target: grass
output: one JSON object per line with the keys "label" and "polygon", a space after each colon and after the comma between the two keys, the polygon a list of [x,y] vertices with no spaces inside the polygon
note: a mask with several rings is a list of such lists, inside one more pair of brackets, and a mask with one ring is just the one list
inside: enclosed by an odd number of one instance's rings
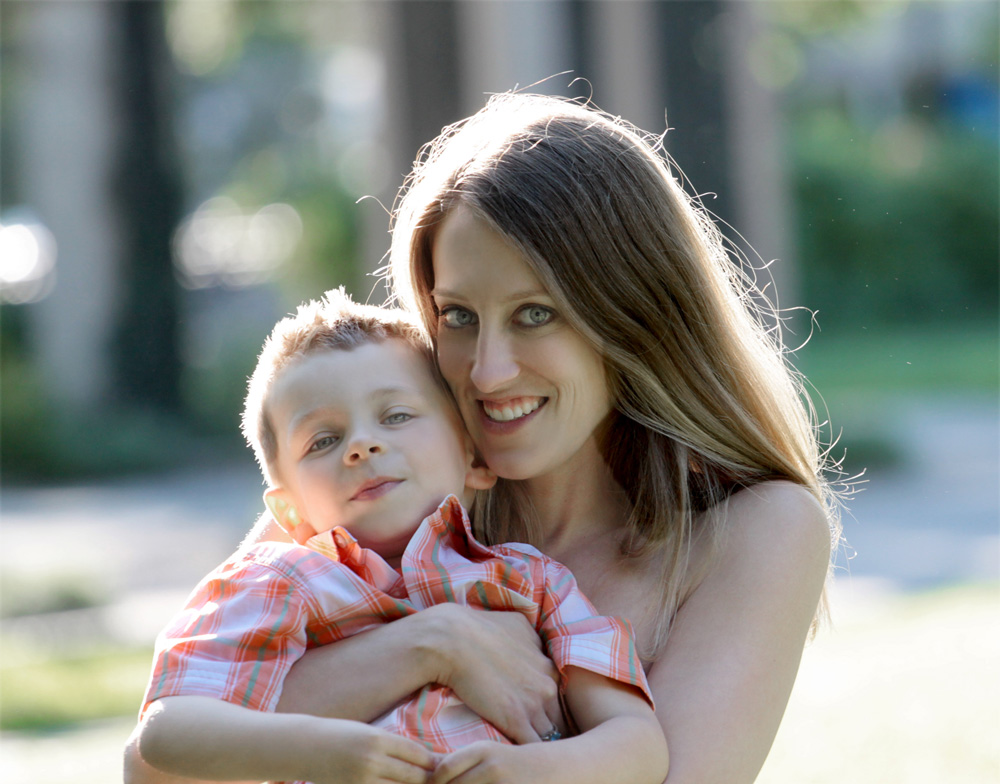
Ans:
{"label": "grass", "polygon": [[0,665],[0,730],[50,730],[74,726],[92,720],[136,715],[149,676],[152,658],[150,649],[108,649],[88,651],[85,655],[66,657],[49,656],[44,649],[5,639],[0,647],[3,655]]}
{"label": "grass", "polygon": [[1000,766],[1000,586],[964,587],[925,595],[858,600],[834,613],[841,618],[832,630],[823,631],[805,653],[798,680],[782,726],[757,784],[940,784],[977,784],[998,780]]}

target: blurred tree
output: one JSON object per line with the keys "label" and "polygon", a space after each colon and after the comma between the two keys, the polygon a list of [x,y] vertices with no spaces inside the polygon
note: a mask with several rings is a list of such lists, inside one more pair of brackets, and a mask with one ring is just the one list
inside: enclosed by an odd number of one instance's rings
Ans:
{"label": "blurred tree", "polygon": [[460,92],[458,59],[458,33],[455,3],[436,0],[395,0],[392,4],[400,22],[401,32],[399,43],[405,88],[401,93],[403,104],[401,116],[408,119],[402,146],[407,154],[414,156],[419,148],[439,134],[443,126],[461,119]]}
{"label": "blurred tree", "polygon": [[711,193],[704,203],[712,212],[728,223],[735,222],[733,199],[732,164],[730,152],[730,120],[724,98],[725,62],[725,15],[727,3],[720,0],[701,0],[697,2],[662,2],[655,5],[663,46],[662,66],[666,100],[668,126],[673,129],[667,135],[666,148],[698,194]]}
{"label": "blurred tree", "polygon": [[173,275],[171,237],[181,215],[181,190],[177,152],[171,124],[170,90],[165,78],[172,72],[164,35],[164,3],[160,0],[112,4],[118,44],[118,97],[120,105],[120,149],[113,174],[122,230],[121,278],[122,300],[115,341],[116,393],[124,403],[173,411],[180,409],[179,379],[180,375],[177,328],[178,286]]}

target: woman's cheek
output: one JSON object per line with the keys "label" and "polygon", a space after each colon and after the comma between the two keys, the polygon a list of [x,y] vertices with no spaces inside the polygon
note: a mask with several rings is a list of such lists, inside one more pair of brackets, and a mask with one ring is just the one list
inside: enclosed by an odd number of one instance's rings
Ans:
{"label": "woman's cheek", "polygon": [[439,337],[437,355],[439,370],[453,392],[457,394],[461,380],[460,375],[461,362],[459,349],[454,338],[443,338]]}

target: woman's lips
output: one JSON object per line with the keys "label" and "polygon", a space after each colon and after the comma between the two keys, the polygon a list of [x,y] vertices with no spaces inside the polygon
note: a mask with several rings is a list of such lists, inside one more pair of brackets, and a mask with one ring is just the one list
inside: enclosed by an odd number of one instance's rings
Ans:
{"label": "woman's lips", "polygon": [[548,397],[533,396],[506,399],[501,401],[497,400],[478,400],[477,404],[481,415],[480,420],[487,431],[493,433],[500,434],[512,432],[536,416],[548,401]]}
{"label": "woman's lips", "polygon": [[404,480],[387,477],[378,477],[362,484],[358,491],[351,498],[352,501],[362,501],[373,500],[382,496],[389,492]]}

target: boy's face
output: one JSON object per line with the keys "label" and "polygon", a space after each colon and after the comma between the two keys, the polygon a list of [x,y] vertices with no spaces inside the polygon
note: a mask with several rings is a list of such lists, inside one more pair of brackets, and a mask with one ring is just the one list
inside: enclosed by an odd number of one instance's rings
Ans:
{"label": "boy's face", "polygon": [[368,343],[349,350],[322,350],[308,354],[284,368],[273,386],[268,410],[278,443],[276,467],[281,489],[277,491],[317,533],[342,525],[361,543],[389,560],[398,559],[422,519],[435,510],[448,493],[462,494],[472,471],[472,446],[456,411],[432,375],[426,359],[400,338]]}

